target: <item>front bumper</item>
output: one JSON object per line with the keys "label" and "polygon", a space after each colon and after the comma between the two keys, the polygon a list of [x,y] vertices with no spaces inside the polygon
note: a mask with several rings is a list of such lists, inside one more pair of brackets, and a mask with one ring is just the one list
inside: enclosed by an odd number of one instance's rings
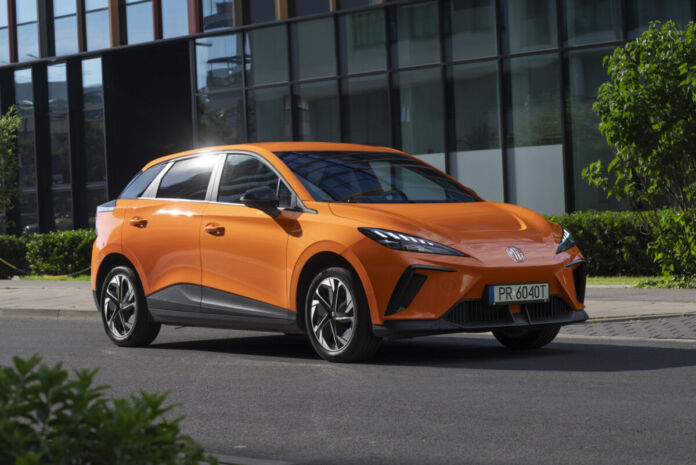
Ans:
{"label": "front bumper", "polygon": [[460,332],[484,332],[504,328],[531,328],[549,326],[559,326],[583,322],[589,317],[584,310],[575,310],[560,297],[553,294],[548,302],[542,303],[524,304],[512,306],[490,306],[484,299],[474,299],[464,300],[456,304],[440,318],[435,320],[386,320],[382,325],[372,325],[373,331],[376,336],[389,338],[398,338]]}

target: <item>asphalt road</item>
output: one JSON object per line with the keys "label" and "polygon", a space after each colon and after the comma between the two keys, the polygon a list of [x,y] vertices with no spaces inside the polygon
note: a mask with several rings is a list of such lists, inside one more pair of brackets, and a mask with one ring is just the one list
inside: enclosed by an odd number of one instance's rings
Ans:
{"label": "asphalt road", "polygon": [[155,344],[149,349],[121,349],[109,343],[99,324],[88,322],[0,319],[0,363],[7,364],[13,355],[42,354],[47,363],[62,361],[68,368],[101,368],[97,381],[113,386],[113,395],[124,396],[140,390],[171,391],[170,401],[181,405],[174,413],[187,415],[182,427],[211,452],[317,464],[581,464],[693,464],[696,453],[696,340],[565,336],[543,350],[516,354],[501,347],[490,337],[437,337],[385,343],[374,363],[354,365],[329,364],[318,359],[304,338],[217,330],[165,328]]}

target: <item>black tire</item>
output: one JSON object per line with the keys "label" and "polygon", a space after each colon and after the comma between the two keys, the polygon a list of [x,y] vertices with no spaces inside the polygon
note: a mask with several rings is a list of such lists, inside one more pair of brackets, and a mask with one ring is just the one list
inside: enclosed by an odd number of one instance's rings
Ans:
{"label": "black tire", "polygon": [[[311,283],[305,298],[304,314],[308,337],[316,352],[324,359],[331,362],[352,362],[371,359],[378,350],[381,340],[372,333],[372,323],[366,297],[358,277],[348,270],[341,267],[330,267],[318,273]],[[345,345],[332,351],[324,345],[331,345],[329,336],[322,344],[315,333],[312,320],[324,309],[324,304],[312,312],[313,302],[319,302],[314,297],[317,290],[327,279],[340,281],[350,294],[353,305],[351,315],[354,319],[351,324],[349,336]],[[346,324],[336,320],[328,324],[330,335],[341,331]],[[337,316],[342,314],[339,307],[333,314]],[[348,330],[340,335],[345,336]],[[335,345],[340,344],[334,339]],[[341,315],[347,315],[350,312],[346,312]]]}
{"label": "black tire", "polygon": [[498,341],[510,349],[536,349],[545,346],[554,340],[561,328],[557,326],[537,329],[519,328],[514,328],[494,330],[493,334]]}
{"label": "black tire", "polygon": [[[140,280],[134,270],[125,266],[119,266],[112,269],[105,278],[100,293],[100,311],[105,332],[114,344],[123,347],[143,347],[149,345],[157,336],[162,325],[153,321],[148,311],[147,304]],[[127,300],[133,303],[133,311],[130,310],[130,304],[124,305],[126,299],[120,299],[121,305],[117,308],[114,297],[120,298],[124,297],[121,293],[126,294]],[[117,287],[119,278],[122,283],[127,282],[123,286],[123,292],[114,292]],[[129,287],[133,293],[132,298],[128,292]],[[118,318],[123,315],[124,319]]]}

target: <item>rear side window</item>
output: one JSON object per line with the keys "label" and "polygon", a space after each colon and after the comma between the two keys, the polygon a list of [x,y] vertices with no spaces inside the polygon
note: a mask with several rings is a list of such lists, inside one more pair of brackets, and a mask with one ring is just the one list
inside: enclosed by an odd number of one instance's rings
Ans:
{"label": "rear side window", "polygon": [[229,154],[226,159],[221,178],[218,196],[218,201],[230,203],[241,203],[241,197],[250,189],[266,186],[270,188],[278,194],[280,207],[288,207],[291,202],[291,193],[273,170],[259,159],[253,156],[238,154]]}
{"label": "rear side window", "polygon": [[205,200],[207,190],[211,175],[218,158],[214,155],[209,155],[189,158],[174,163],[174,164],[164,176],[161,181],[157,193],[157,198],[166,198],[196,200]]}
{"label": "rear side window", "polygon": [[151,167],[144,171],[140,171],[130,182],[123,191],[118,198],[123,199],[135,199],[141,197],[147,188],[162,170],[167,163],[161,163]]}

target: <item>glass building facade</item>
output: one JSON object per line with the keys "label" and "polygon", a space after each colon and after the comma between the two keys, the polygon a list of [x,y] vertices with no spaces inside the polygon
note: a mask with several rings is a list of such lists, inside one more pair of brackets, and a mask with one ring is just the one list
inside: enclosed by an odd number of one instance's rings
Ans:
{"label": "glass building facade", "polygon": [[[396,147],[422,158],[469,186],[487,199],[517,203],[551,215],[573,210],[622,208],[582,180],[581,170],[596,159],[609,160],[611,152],[597,128],[598,121],[591,108],[598,86],[607,79],[602,59],[615,48],[638,36],[652,20],[673,20],[683,26],[695,17],[692,0],[398,0],[0,0],[0,105],[4,112],[13,104],[24,121],[18,136],[21,200],[8,216],[15,224],[10,232],[30,232],[90,226],[97,204],[116,196],[136,170],[151,158],[174,151],[211,145],[263,141],[302,140],[340,141]],[[8,223],[0,212],[0,231]]]}

